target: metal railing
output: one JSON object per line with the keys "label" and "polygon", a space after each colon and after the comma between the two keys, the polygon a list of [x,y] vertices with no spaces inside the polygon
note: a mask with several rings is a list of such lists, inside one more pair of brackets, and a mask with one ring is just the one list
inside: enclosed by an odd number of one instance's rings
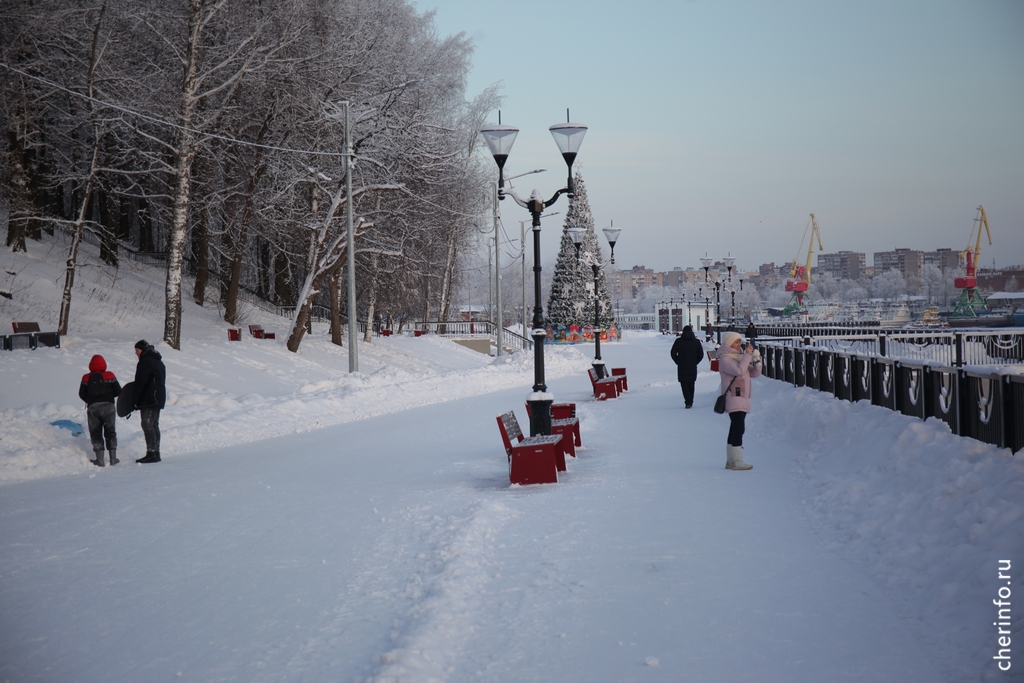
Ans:
{"label": "metal railing", "polygon": [[[936,418],[946,422],[954,433],[1017,451],[1024,449],[1024,373],[1001,371],[993,364],[964,363],[960,366],[943,363],[930,354],[927,358],[889,357],[875,353],[865,354],[836,350],[824,345],[793,344],[791,340],[768,341],[759,338],[756,344],[762,355],[764,376],[816,390],[850,402],[865,400],[872,404],[921,419]],[[963,342],[981,347],[980,355],[990,358],[993,352],[1019,354],[1019,334],[1015,340],[998,339],[997,333],[969,333],[976,337]],[[936,344],[939,348],[956,349],[955,345]],[[969,334],[954,333],[953,340]]]}
{"label": "metal railing", "polygon": [[[436,334],[449,337],[487,337],[495,338],[498,327],[495,323],[488,321],[418,321],[410,323],[411,328],[427,334]],[[502,327],[502,341],[505,348],[515,350],[528,350],[534,348],[532,340]]]}
{"label": "metal railing", "polygon": [[969,331],[864,333],[839,335],[773,336],[759,336],[758,341],[773,342],[786,346],[819,348],[834,352],[856,354],[907,360],[929,361],[956,367],[973,366],[1008,365],[1024,363],[1024,331],[1018,328],[1013,331],[989,331],[973,330]]}

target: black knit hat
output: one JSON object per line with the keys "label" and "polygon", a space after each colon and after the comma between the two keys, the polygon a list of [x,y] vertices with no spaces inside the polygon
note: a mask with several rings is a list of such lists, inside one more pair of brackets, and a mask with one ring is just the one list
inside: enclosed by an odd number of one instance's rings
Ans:
{"label": "black knit hat", "polygon": [[135,349],[144,350],[151,346],[146,340],[142,339],[136,343],[134,347]]}

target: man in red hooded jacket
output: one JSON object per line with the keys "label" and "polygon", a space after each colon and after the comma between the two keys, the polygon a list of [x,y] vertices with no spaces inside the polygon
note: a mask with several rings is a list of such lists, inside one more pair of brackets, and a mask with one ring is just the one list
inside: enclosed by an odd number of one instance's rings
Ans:
{"label": "man in red hooded jacket", "polygon": [[90,462],[100,467],[104,467],[104,444],[109,452],[111,466],[116,465],[119,461],[116,456],[117,442],[115,426],[116,413],[115,401],[122,389],[113,372],[109,372],[104,358],[97,354],[92,357],[89,364],[89,372],[83,376],[79,391],[80,398],[86,402],[89,431],[96,458]]}

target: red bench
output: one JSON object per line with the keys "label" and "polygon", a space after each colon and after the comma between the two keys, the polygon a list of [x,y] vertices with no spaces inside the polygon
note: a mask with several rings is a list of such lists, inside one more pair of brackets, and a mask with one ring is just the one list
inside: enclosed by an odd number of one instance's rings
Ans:
{"label": "red bench", "polygon": [[612,377],[607,377],[599,380],[593,367],[588,369],[588,373],[594,392],[596,400],[604,400],[608,398],[617,398],[619,394],[620,381]]}
{"label": "red bench", "polygon": [[612,377],[619,381],[619,390],[621,394],[624,391],[628,391],[628,383],[626,375],[626,368],[611,368]]}
{"label": "red bench", "polygon": [[[496,418],[508,458],[510,483],[523,485],[530,484],[557,483],[557,471],[565,471],[564,453],[561,445],[562,435],[524,437],[513,412],[510,411]],[[516,443],[512,444],[512,438],[516,438]]]}
{"label": "red bench", "polygon": [[60,334],[56,332],[42,332],[37,322],[12,322],[14,334],[7,337],[0,337],[0,348],[5,350],[28,349],[35,349],[41,346],[60,348]]}
{"label": "red bench", "polygon": [[265,331],[261,325],[248,325],[250,334],[257,339],[276,339],[276,333],[270,333]]}
{"label": "red bench", "polygon": [[[551,409],[552,422],[551,420],[552,434],[559,434],[563,436],[563,449],[565,454],[571,457],[576,458],[575,448],[581,446],[579,419],[575,415],[575,403],[563,403],[559,404],[552,404]],[[526,410],[528,417],[532,416],[529,403],[526,403]]]}

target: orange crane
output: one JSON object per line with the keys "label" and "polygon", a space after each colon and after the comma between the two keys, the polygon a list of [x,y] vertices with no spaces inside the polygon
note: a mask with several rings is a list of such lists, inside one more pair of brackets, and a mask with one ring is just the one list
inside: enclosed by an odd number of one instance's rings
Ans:
{"label": "orange crane", "polygon": [[[811,272],[815,241],[817,241],[819,250],[823,250],[819,226],[815,216],[812,212],[796,255],[792,262],[789,277],[785,286],[785,291],[792,292],[791,300],[783,310],[784,315],[806,311],[803,300],[811,281]],[[810,240],[805,265],[800,265],[798,260],[803,250],[803,245],[808,236],[810,231]]]}
{"label": "orange crane", "polygon": [[[960,261],[965,270],[965,276],[955,278],[954,284],[961,292],[953,313],[953,317],[977,317],[979,311],[987,311],[987,308],[977,289],[977,270],[980,260],[982,233],[983,229],[988,239],[989,246],[993,244],[986,213],[983,206],[979,204],[968,240],[968,245],[965,251],[960,252]],[[971,243],[973,239],[975,242],[972,249]],[[977,235],[975,240],[975,230]]]}

